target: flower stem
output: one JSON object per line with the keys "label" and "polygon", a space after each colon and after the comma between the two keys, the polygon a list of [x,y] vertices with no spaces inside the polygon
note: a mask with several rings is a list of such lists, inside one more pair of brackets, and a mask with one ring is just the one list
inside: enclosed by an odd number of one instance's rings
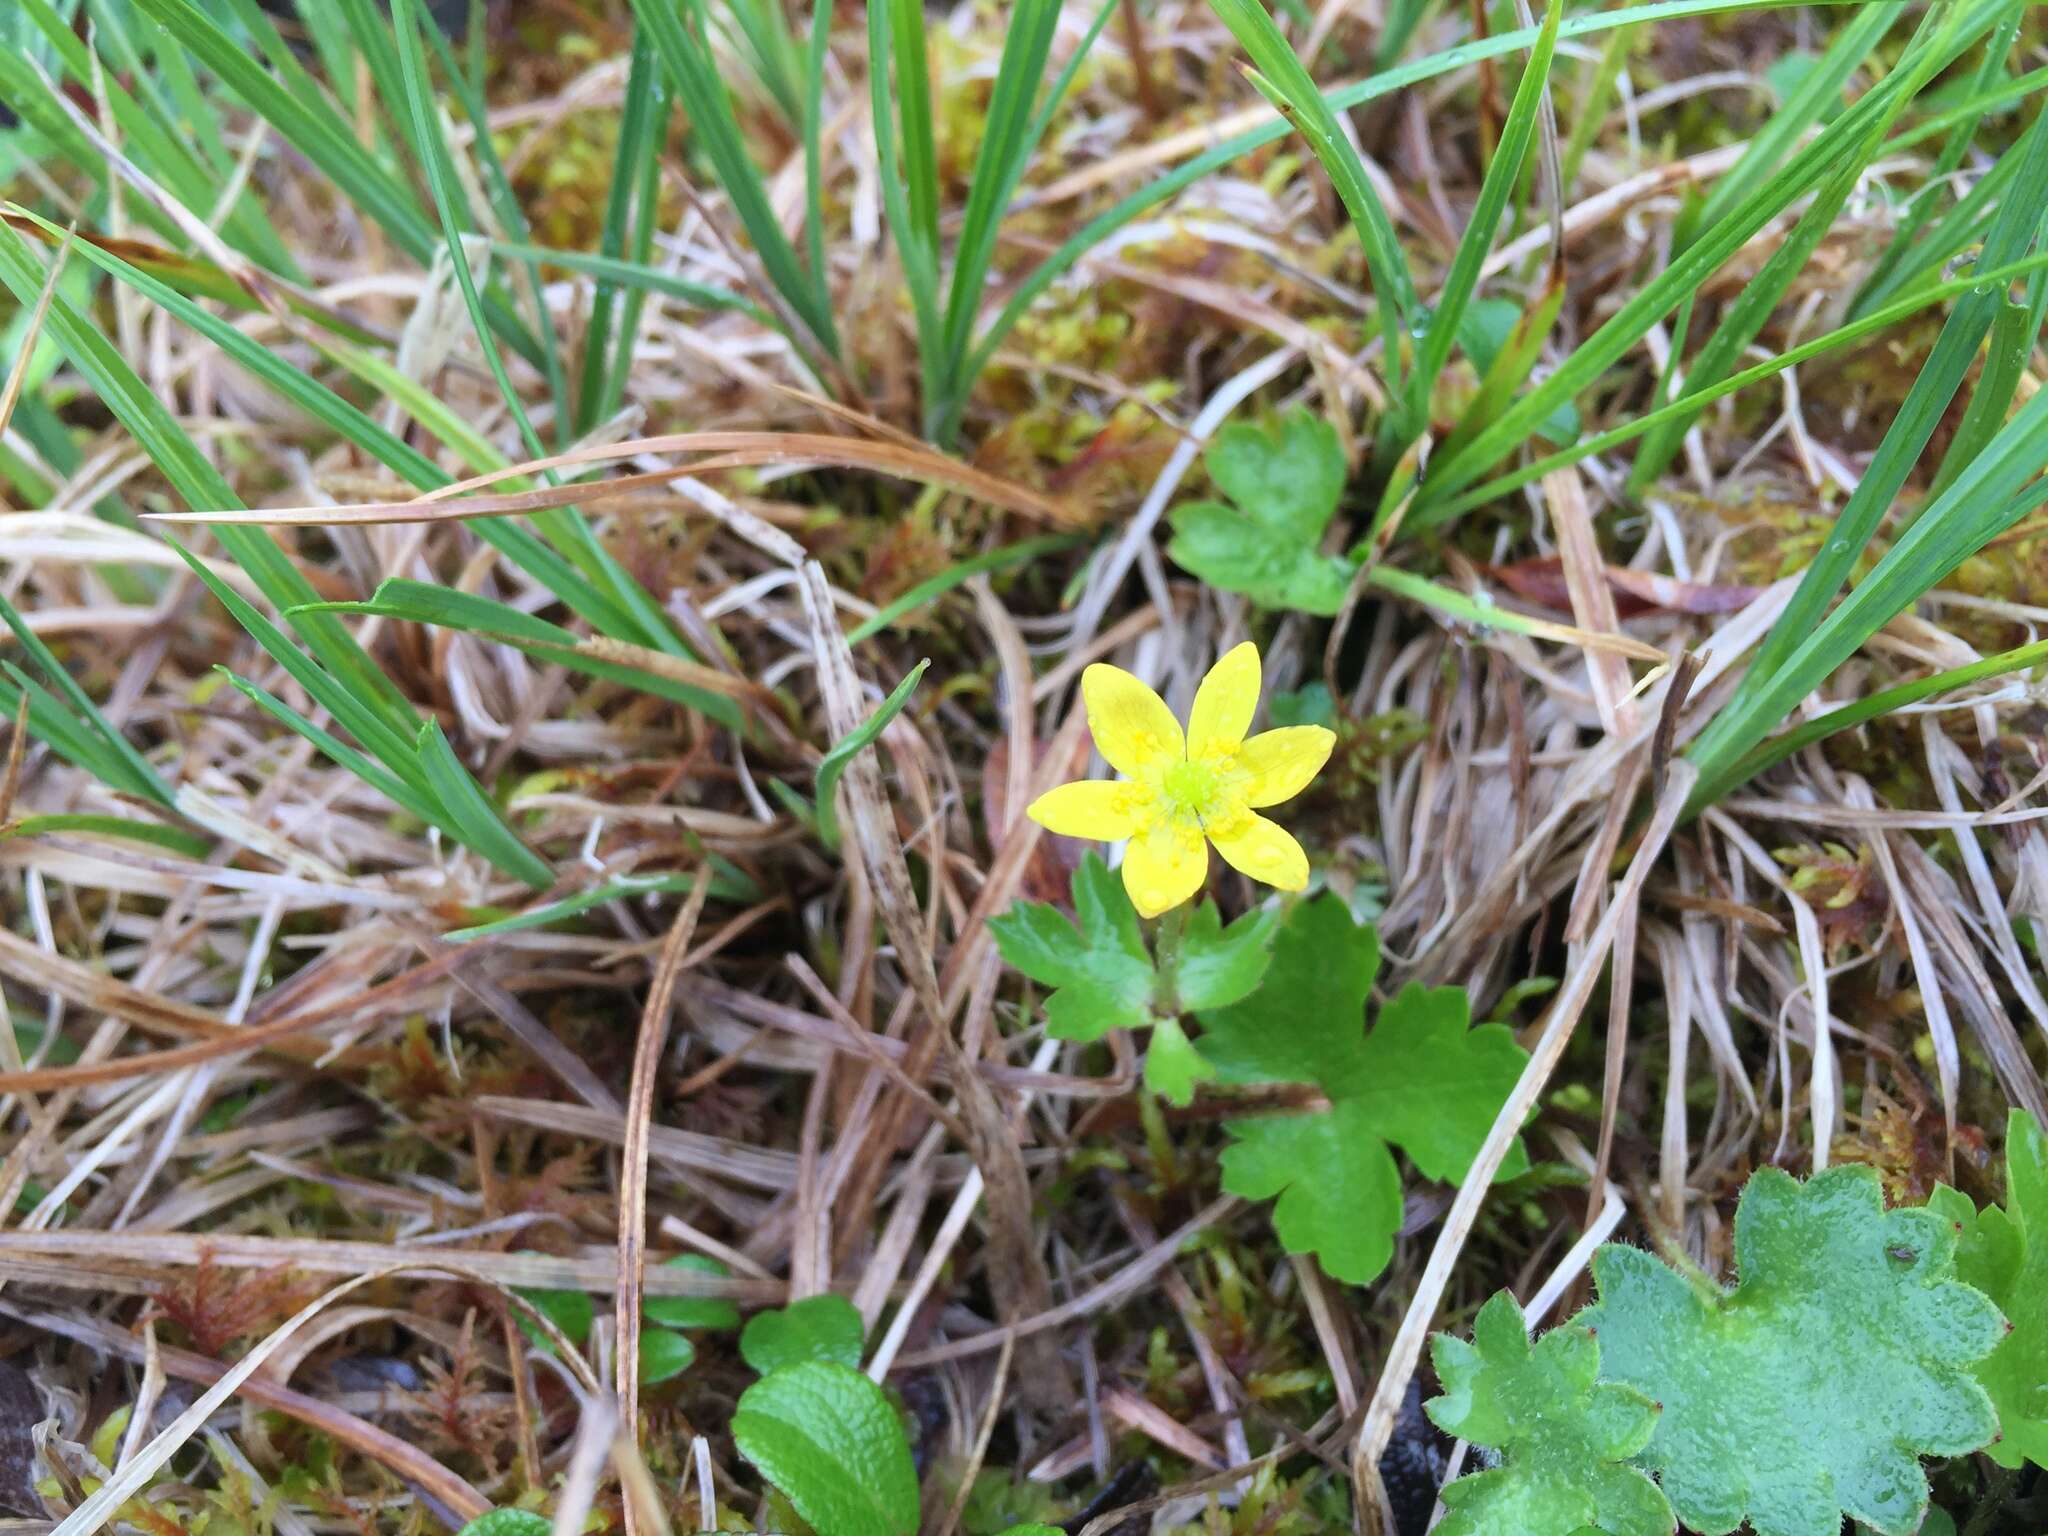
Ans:
{"label": "flower stem", "polygon": [[1181,1011],[1178,996],[1178,970],[1182,954],[1186,908],[1184,904],[1168,910],[1157,919],[1153,932],[1153,946],[1155,977],[1155,1006],[1164,1014],[1177,1014]]}

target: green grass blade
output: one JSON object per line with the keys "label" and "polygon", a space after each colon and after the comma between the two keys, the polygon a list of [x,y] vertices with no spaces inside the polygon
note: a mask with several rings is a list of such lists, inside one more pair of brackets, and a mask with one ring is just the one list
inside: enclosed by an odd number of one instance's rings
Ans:
{"label": "green grass blade", "polygon": [[1793,367],[1877,333],[1929,307],[1991,284],[2009,282],[2025,275],[2048,273],[2048,251],[2031,257],[1923,290],[1765,361],[1597,435],[1583,438],[1566,448],[1528,462],[1468,490],[1436,509],[1439,520],[1447,520],[1496,500],[1561,468],[1629,442],[1657,425],[1776,376]]}
{"label": "green grass blade", "polygon": [[1739,162],[1714,186],[1678,238],[1681,245],[1701,231],[1714,227],[1766,185],[1804,133],[1837,103],[1851,76],[1869,60],[1905,8],[1884,4],[1856,6],[1823,55],[1749,141]]}
{"label": "green grass blade", "polygon": [[642,261],[619,259],[602,255],[515,242],[499,242],[495,249],[502,255],[524,261],[533,261],[595,276],[617,286],[672,298],[707,309],[746,313],[763,324],[780,329],[780,322],[749,299],[717,286],[680,278]]}
{"label": "green grass blade", "polygon": [[124,756],[113,751],[102,734],[77,717],[12,661],[0,659],[0,671],[12,685],[0,684],[0,707],[11,720],[18,712],[24,695],[28,701],[28,725],[31,735],[44,742],[60,756],[112,788],[154,802],[154,792],[135,780]]}
{"label": "green grass blade", "polygon": [[727,31],[740,43],[756,76],[791,125],[801,124],[803,63],[779,0],[726,0]]}
{"label": "green grass blade", "polygon": [[[899,50],[894,35],[897,12],[903,8],[902,0],[876,0],[867,6],[871,102],[884,211],[896,245],[912,303],[928,421],[944,397],[943,323],[939,295],[935,168],[929,155],[921,164],[931,183],[919,189],[911,181],[911,157],[901,140],[917,127],[910,103],[912,87],[903,77],[915,73],[921,78],[925,69],[921,6],[913,0],[910,8],[917,16],[916,48]],[[930,145],[929,86],[924,91],[923,144]],[[901,126],[892,108],[891,91],[902,101]]]}
{"label": "green grass blade", "polygon": [[484,597],[403,578],[385,578],[369,601],[320,603],[301,611],[368,615],[453,628],[514,646],[538,659],[652,694],[738,729],[744,721],[732,698],[700,689],[659,672],[584,652],[576,635],[552,623]]}
{"label": "green grass blade", "polygon": [[1253,82],[1310,144],[1345,204],[1361,241],[1379,308],[1390,394],[1401,397],[1403,336],[1419,329],[1420,308],[1413,280],[1390,218],[1370,181],[1358,153],[1306,69],[1260,0],[1210,0],[1210,4],[1254,63]]}
{"label": "green grass blade", "polygon": [[1396,449],[1397,455],[1424,430],[1429,420],[1431,395],[1453,348],[1460,323],[1476,291],[1484,261],[1533,142],[1563,12],[1563,0],[1550,0],[1541,29],[1507,114],[1497,150],[1485,173],[1471,218],[1457,246],[1437,304],[1420,339],[1410,395],[1408,427]]}
{"label": "green grass blade", "polygon": [[[1981,110],[1966,113],[1951,126],[1948,138],[1924,180],[1922,188],[1909,202],[1905,217],[1899,222],[1882,254],[1860,286],[1848,312],[1851,319],[1881,302],[1902,260],[1931,215],[1938,200],[1948,195],[1948,181],[1974,143],[1984,114]],[[1996,88],[2026,7],[2017,3],[1989,40],[1974,83],[1974,94],[1980,96]]]}
{"label": "green grass blade", "polygon": [[[1690,804],[1695,809],[1710,803],[1738,783],[1736,768],[1802,700],[1875,633],[2048,496],[2048,480],[2037,479],[2048,458],[2048,391],[2041,391],[2008,422],[1830,613],[1793,640],[1777,667],[1761,674],[1754,665],[1733,697],[1687,753],[1701,770]],[[1772,638],[1785,631],[1782,619]]]}
{"label": "green grass blade", "polygon": [[[218,174],[190,151],[180,134],[148,110],[125,89],[115,70],[95,70],[90,49],[46,0],[19,0],[21,11],[51,45],[66,74],[86,90],[103,90],[109,113],[121,137],[123,152],[201,220],[210,219],[220,183]],[[221,232],[229,243],[283,274],[295,278],[300,274],[282,241],[254,200],[244,195],[230,210]],[[108,35],[126,38],[125,30]]]}
{"label": "green grass blade", "polygon": [[[197,576],[255,641],[306,693],[317,706],[324,709],[394,775],[423,793],[427,786],[411,763],[412,746],[406,735],[378,715],[304,653],[287,634],[188,551],[174,542],[172,547],[180,553]],[[333,620],[318,612],[300,616]]]}
{"label": "green grass blade", "polygon": [[953,398],[965,390],[964,371],[996,241],[998,224],[1023,177],[1035,142],[1031,134],[1034,104],[1049,56],[1061,9],[1060,0],[1019,0],[1006,34],[954,256],[941,345],[947,368],[938,400],[928,399],[928,435],[937,437],[936,427],[960,415]]}
{"label": "green grass blade", "polygon": [[[429,266],[437,242],[433,224],[424,216],[410,188],[358,141],[351,126],[331,107],[318,83],[279,41],[279,52],[262,64],[192,0],[130,0],[158,22],[228,88],[318,168],[352,204],[375,222],[414,260]],[[544,368],[543,348],[500,295],[490,294],[484,302],[493,331],[535,368]],[[250,6],[253,0],[233,0],[239,6]]]}
{"label": "green grass blade", "polygon": [[[968,377],[979,377],[1022,316],[1093,249],[1210,174],[1286,137],[1294,128],[1283,120],[1238,133],[1154,179],[1089,220],[1024,276],[982,336],[970,361]],[[1331,112],[1347,110],[1482,61],[1528,51],[1535,43],[1538,27],[1501,32],[1388,70],[1322,95]],[[1567,18],[1560,25],[1560,42],[1657,21],[1786,7],[1798,0],[1653,0],[1649,3]]]}
{"label": "green grass blade", "polygon": [[547,889],[554,880],[551,868],[510,829],[498,809],[455,755],[437,721],[429,720],[421,725],[417,741],[419,760],[443,809],[464,843],[490,860],[494,865],[537,889]]}
{"label": "green grass blade", "polygon": [[1071,547],[1079,541],[1075,535],[1051,535],[1021,542],[965,560],[907,590],[849,633],[848,644],[857,644],[895,625],[901,619],[975,576],[1030,562],[1040,556]]}
{"label": "green grass blade", "polygon": [[[176,492],[192,510],[239,509],[244,504],[105,336],[75,309],[61,291],[53,295],[44,322],[44,333],[55,341],[113,416],[127,429]],[[411,706],[340,624],[326,616],[312,616],[301,633],[324,667],[389,722],[411,726]],[[221,545],[247,572],[279,611],[319,596],[280,547],[261,529],[223,527],[215,531]],[[0,281],[24,304],[34,304],[45,276],[26,240],[9,225],[0,224]]]}
{"label": "green grass blade", "polygon": [[940,246],[939,215],[940,194],[934,122],[934,102],[929,73],[929,49],[923,0],[883,0],[888,20],[888,46],[875,54],[877,61],[887,60],[892,66],[900,136],[898,150],[910,221],[921,247],[935,263]]}
{"label": "green grass blade", "polygon": [[[1868,128],[1862,145],[1843,157],[1840,168],[1824,182],[1792,228],[1755,275],[1730,302],[1714,330],[1684,372],[1688,389],[1713,383],[1731,371],[1777,309],[1793,283],[1805,272],[1810,257],[1834,228],[1841,209],[1860,184],[1884,134],[1908,101],[1903,91],[1893,97],[1890,109]],[[1664,423],[1645,437],[1630,472],[1629,489],[1639,495],[1663,475],[1696,418],[1687,415]],[[1671,363],[1676,370],[1685,329],[1675,331]]]}
{"label": "green grass blade", "polygon": [[441,228],[443,247],[472,320],[472,326],[501,397],[513,419],[530,458],[544,458],[547,452],[510,377],[483,309],[481,294],[466,254],[462,236],[473,224],[426,76],[426,62],[419,38],[416,0],[393,0],[392,12],[404,106],[409,110],[414,148],[422,159]]}
{"label": "green grass blade", "polygon": [[[1805,680],[1795,700],[1823,680],[1825,672],[1783,676],[1798,658],[1816,655],[1810,648],[1842,611],[1823,621],[1822,616],[1875,533],[1957,391],[2004,299],[1997,289],[1980,286],[1960,298],[1853,493],[1838,514],[1835,525],[1735,693],[1693,745],[1701,763],[1727,763],[1773,727],[1791,707],[1781,703],[1782,687]],[[1985,267],[2016,259],[2027,250],[2048,194],[2048,114],[2041,115],[2022,143],[2009,152],[2023,161],[2013,194],[2002,207],[1981,256]],[[1905,536],[1921,548],[1938,509],[1984,465],[1988,449],[1927,508]],[[1887,556],[1887,562],[1907,545],[1904,538]]]}
{"label": "green grass blade", "polygon": [[1938,497],[1985,447],[2008,416],[2038,334],[2039,319],[2027,303],[2004,302],[1998,307],[1977,384],[1930,488],[1930,497]]}
{"label": "green grass blade", "polygon": [[[564,899],[539,905],[524,912],[444,933],[444,941],[457,943],[551,926],[613,901],[654,894],[685,894],[693,887],[698,876],[691,874],[619,876]],[[710,899],[733,902],[759,900],[759,886],[723,857],[711,855],[712,873],[707,893]]]}
{"label": "green grass blade", "polygon": [[2011,673],[2048,661],[2048,641],[2037,641],[1978,661],[1876,692],[1813,718],[1757,746],[1732,766],[1727,781],[1730,787],[1744,783],[1797,752],[1831,736],[1951,690]]}
{"label": "green grass blade", "polygon": [[454,829],[444,825],[430,795],[422,788],[400,778],[375,759],[346,744],[259,685],[222,666],[215,670],[257,707],[320,750],[328,758],[425,825],[440,826],[453,837]]}
{"label": "green grass blade", "polygon": [[702,0],[630,0],[638,23],[649,33],[688,115],[698,139],[752,244],[770,282],[785,305],[803,322],[817,345],[831,358],[839,357],[840,348],[823,273],[807,273],[770,207],[764,179],[748,154],[725,84],[708,46],[684,19],[684,10],[701,31]]}
{"label": "green grass blade", "polygon": [[152,845],[194,859],[204,859],[216,846],[213,839],[175,827],[114,816],[83,813],[60,813],[25,817],[0,826],[0,838],[26,837],[73,832]]}
{"label": "green grass blade", "polygon": [[1892,110],[1898,97],[1911,95],[1967,45],[1991,19],[1990,7],[1979,3],[1967,13],[1953,13],[1950,25],[1831,123],[1774,176],[1724,218],[1706,229],[1653,280],[1641,286],[1539,386],[1525,395],[1454,458],[1438,457],[1409,517],[1416,527],[1441,521],[1440,505],[1518,447],[1557,406],[1571,401],[1638,343],[1644,334],[1779,213],[1853,158],[1870,124]]}
{"label": "green grass blade", "polygon": [[107,752],[123,766],[121,778],[109,780],[167,808],[174,804],[174,795],[142,754],[108,721],[81,686],[5,597],[0,595],[0,621],[4,621],[26,653],[63,698],[83,727],[104,744]]}
{"label": "green grass blade", "polygon": [[[601,254],[615,261],[624,256],[633,200],[643,185],[643,166],[656,161],[660,140],[654,135],[655,105],[660,67],[645,32],[635,34],[620,122],[619,139],[599,242]],[[603,402],[607,394],[607,367],[618,285],[611,276],[601,276],[594,290],[585,338],[576,417],[577,434],[587,433],[603,415]]]}
{"label": "green grass blade", "polygon": [[[516,241],[525,242],[531,233],[519,200],[494,143],[486,100],[460,68],[442,29],[429,21],[423,30],[470,124],[482,182],[498,231]],[[558,446],[566,448],[576,436],[567,382],[550,315],[545,312],[539,263],[528,258],[523,264],[534,308],[534,331],[541,344],[542,372],[554,408]],[[496,245],[502,255],[505,241]]]}
{"label": "green grass blade", "polygon": [[814,281],[822,281],[827,269],[825,242],[826,224],[822,163],[824,73],[830,45],[830,32],[834,11],[833,0],[813,0],[809,37],[805,49],[802,113],[795,123],[801,137],[805,172],[805,240],[808,269]]}

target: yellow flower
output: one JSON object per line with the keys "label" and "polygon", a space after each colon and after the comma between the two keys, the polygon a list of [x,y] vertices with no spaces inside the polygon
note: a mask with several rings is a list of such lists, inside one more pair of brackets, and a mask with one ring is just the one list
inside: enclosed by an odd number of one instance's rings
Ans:
{"label": "yellow flower", "polygon": [[1206,881],[1208,842],[1241,873],[1283,890],[1301,890],[1308,880],[1308,860],[1294,837],[1255,811],[1287,801],[1306,787],[1328,758],[1336,738],[1320,725],[1276,729],[1245,738],[1262,689],[1258,648],[1248,641],[1232,649],[1213,666],[1197,690],[1186,734],[1160,697],[1137,678],[1113,665],[1091,664],[1082,675],[1083,698],[1096,748],[1123,780],[1067,783],[1038,798],[1027,810],[1032,819],[1057,834],[1103,841],[1130,840],[1121,868],[1125,887],[1139,914],[1152,918],[1190,899]]}

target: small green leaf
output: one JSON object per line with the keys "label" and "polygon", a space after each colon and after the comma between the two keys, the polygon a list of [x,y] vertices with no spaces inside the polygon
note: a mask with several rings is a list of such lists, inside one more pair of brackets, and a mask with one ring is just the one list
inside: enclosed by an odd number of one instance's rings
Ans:
{"label": "small green leaf", "polygon": [[919,1521],[919,1487],[902,1422],[879,1387],[858,1371],[833,1361],[811,1360],[783,1367],[762,1378],[741,1395],[730,1429],[740,1453],[783,1493],[813,1530],[831,1536],[911,1536]]}
{"label": "small green leaf", "polygon": [[1268,708],[1271,723],[1276,729],[1302,725],[1319,725],[1333,729],[1336,723],[1336,711],[1330,690],[1325,683],[1316,680],[1296,690],[1277,692],[1272,696]]}
{"label": "small green leaf", "polygon": [[1802,1183],[1768,1166],[1752,1176],[1738,1204],[1733,1233],[1740,1282],[1732,1291],[1683,1278],[1645,1251],[1610,1244],[1592,1262],[1600,1299],[1576,1320],[1598,1335],[1603,1377],[1644,1391],[1664,1409],[1640,1463],[1655,1473],[1685,1526],[1706,1536],[1721,1536],[1747,1521],[1755,1536],[1837,1536],[1845,1512],[1888,1536],[1906,1536],[1918,1528],[1930,1495],[1920,1455],[1958,1456],[1985,1447],[1998,1432],[1998,1416],[1972,1371],[2006,1335],[1998,1310],[1984,1294],[1954,1279],[1955,1228],[1926,1208],[1886,1210],[1875,1170],[1841,1165]]}
{"label": "small green leaf", "polygon": [[1177,563],[1212,586],[1245,594],[1262,606],[1331,616],[1340,609],[1354,572],[1350,562],[1317,552],[1319,543],[1333,516],[1345,482],[1346,462],[1335,429],[1306,409],[1287,413],[1268,432],[1242,422],[1219,431],[1204,457],[1212,480],[1234,505],[1203,501],[1182,505],[1169,516],[1175,534],[1168,551]]}
{"label": "small green leaf", "polygon": [[910,671],[877,709],[824,754],[816,770],[817,814],[820,835],[827,847],[837,850],[839,839],[835,795],[838,782],[846,767],[857,754],[875,741],[906,705],[917,684],[930,664],[930,658],[924,658]]}
{"label": "small green leaf", "polygon": [[1192,1102],[1195,1082],[1217,1078],[1216,1069],[1201,1056],[1176,1017],[1167,1016],[1159,1019],[1153,1027],[1144,1061],[1143,1080],[1147,1088],[1177,1106],[1185,1107]]}
{"label": "small green leaf", "polygon": [[[1481,298],[1473,301],[1458,323],[1457,340],[1481,376],[1487,375],[1510,343],[1529,308],[1511,299]],[[1536,435],[1555,446],[1565,448],[1577,440],[1581,431],[1581,419],[1575,405],[1568,400],[1560,402],[1535,428]]]}
{"label": "small green leaf", "polygon": [[552,1529],[552,1522],[534,1512],[511,1508],[502,1508],[489,1511],[464,1524],[457,1536],[548,1536]]}
{"label": "small green leaf", "polygon": [[1216,1076],[1180,1027],[1175,1010],[1223,1006],[1250,994],[1264,974],[1279,919],[1272,909],[1247,913],[1225,928],[1214,903],[1205,901],[1188,914],[1173,986],[1157,973],[1122,881],[1094,854],[1087,855],[1073,876],[1074,923],[1047,904],[1021,901],[989,923],[1000,953],[1014,969],[1054,989],[1044,1002],[1048,1031],[1057,1038],[1092,1042],[1115,1028],[1154,1030],[1144,1068],[1146,1085],[1179,1106],[1191,1102],[1194,1081]]}
{"label": "small green leaf", "polygon": [[748,1321],[739,1341],[740,1353],[748,1365],[764,1376],[779,1368],[809,1360],[835,1361],[849,1367],[858,1367],[863,1347],[863,1324],[860,1312],[841,1296],[826,1294],[802,1299],[785,1307],[759,1313]]}
{"label": "small green leaf", "polygon": [[[1463,1178],[1527,1059],[1508,1028],[1496,1024],[1469,1028],[1468,1003],[1462,990],[1410,985],[1383,1009],[1370,1035],[1364,1031],[1364,1011],[1379,964],[1374,930],[1355,923],[1341,898],[1327,894],[1294,907],[1279,931],[1269,969],[1257,990],[1230,1007],[1203,1013],[1202,1053],[1230,1083],[1302,1083],[1321,1087],[1331,1106],[1320,1113],[1275,1115],[1227,1122],[1233,1143],[1222,1155],[1224,1189],[1250,1199],[1277,1199],[1273,1225],[1291,1253],[1314,1252],[1329,1275],[1352,1284],[1366,1284],[1386,1267],[1401,1214],[1402,1184],[1388,1142],[1400,1143],[1425,1177],[1454,1182]],[[1526,1169],[1526,1154],[1517,1143],[1499,1175],[1510,1179]]]}
{"label": "small green leaf", "polygon": [[[740,1314],[732,1301],[710,1297],[650,1297],[643,1298],[642,1313],[644,1318],[670,1328],[734,1329],[740,1326]],[[662,1267],[692,1271],[722,1278],[730,1277],[729,1269],[717,1260],[699,1254],[683,1254],[670,1258]]]}
{"label": "small green leaf", "polygon": [[[1258,987],[1271,961],[1273,942],[1279,928],[1279,911],[1271,906],[1247,913],[1225,928],[1214,903],[1205,901],[1188,913],[1174,985],[1180,1007],[1190,1010],[1222,1008],[1245,998]],[[1153,1048],[1158,1047],[1158,1033],[1155,1029]]]}
{"label": "small green leaf", "polygon": [[1056,1038],[1093,1042],[1113,1028],[1139,1028],[1153,1023],[1154,968],[1138,927],[1138,918],[1120,882],[1097,855],[1088,854],[1074,874],[1072,888],[1079,929],[1049,904],[1021,901],[988,923],[1004,961],[1026,976],[1055,989],[1044,1003],[1048,1028]]}
{"label": "small green leaf", "polygon": [[1601,1350],[1592,1330],[1574,1323],[1551,1330],[1531,1348],[1522,1312],[1509,1293],[1499,1292],[1479,1310],[1470,1343],[1441,1333],[1432,1340],[1432,1358],[1445,1393],[1424,1406],[1430,1418],[1445,1432],[1501,1453],[1497,1466],[1455,1480],[1441,1491],[1449,1515],[1436,1529],[1439,1536],[1567,1536],[1591,1525],[1610,1536],[1668,1536],[1677,1526],[1670,1506],[1653,1481],[1626,1461],[1643,1449],[1655,1429],[1660,1408],[1632,1387],[1598,1382]]}
{"label": "small green leaf", "polygon": [[[540,1312],[573,1343],[580,1346],[585,1342],[594,1319],[593,1299],[583,1291],[536,1288],[516,1288],[516,1293]],[[522,1313],[514,1311],[514,1321],[529,1340],[544,1351],[553,1351],[553,1343],[531,1319]]]}
{"label": "small green leaf", "polygon": [[1980,1215],[1966,1196],[1945,1187],[1938,1189],[1928,1208],[1953,1223],[1957,1234],[1956,1270],[1959,1280],[1986,1293],[2008,1318],[2012,1330],[1976,1368],[1976,1379],[1985,1387],[1998,1414],[2001,1436],[1984,1452],[2003,1467],[2018,1468],[2027,1460],[2048,1467],[2048,1140],[2028,1113],[2014,1109],[2009,1116],[2006,1146],[2007,1194],[2005,1207],[1989,1206]]}
{"label": "small green leaf", "polygon": [[642,1385],[653,1385],[670,1380],[686,1371],[694,1361],[696,1352],[692,1342],[682,1335],[665,1328],[643,1329],[639,1339],[639,1372]]}

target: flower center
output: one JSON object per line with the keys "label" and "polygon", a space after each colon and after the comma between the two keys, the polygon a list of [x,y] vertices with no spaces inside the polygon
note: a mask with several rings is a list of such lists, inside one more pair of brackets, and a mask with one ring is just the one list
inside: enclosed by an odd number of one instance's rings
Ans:
{"label": "flower center", "polygon": [[1220,777],[1215,768],[1206,763],[1182,760],[1167,768],[1161,779],[1161,792],[1176,811],[1197,817],[1205,816],[1216,802],[1221,786]]}

